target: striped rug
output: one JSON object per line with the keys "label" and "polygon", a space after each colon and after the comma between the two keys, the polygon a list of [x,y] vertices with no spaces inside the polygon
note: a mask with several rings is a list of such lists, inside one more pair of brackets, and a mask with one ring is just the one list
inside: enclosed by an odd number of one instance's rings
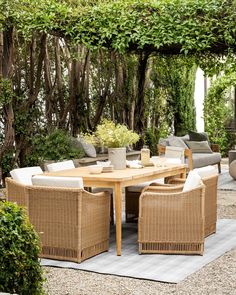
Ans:
{"label": "striped rug", "polygon": [[50,266],[76,269],[90,271],[105,274],[109,274],[121,276],[152,280],[173,283],[177,283],[183,280],[188,276],[199,270],[204,266],[222,255],[236,246],[236,220],[232,219],[220,219],[217,224],[217,233],[206,238],[205,243],[205,250],[203,256],[183,255],[161,255],[157,254],[147,255],[138,255],[137,232],[137,225],[131,224],[123,224],[123,233],[122,256],[116,256],[115,240],[114,229],[112,229],[112,233],[110,241],[110,247],[109,252],[103,253],[87,260],[79,264],[71,262],[60,261],[45,259],[40,260],[43,266]]}

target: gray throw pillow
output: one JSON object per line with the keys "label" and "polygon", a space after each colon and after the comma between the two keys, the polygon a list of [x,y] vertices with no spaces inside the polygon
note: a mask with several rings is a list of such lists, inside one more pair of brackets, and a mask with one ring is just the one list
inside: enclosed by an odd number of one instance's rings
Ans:
{"label": "gray throw pillow", "polygon": [[188,132],[189,134],[189,140],[192,141],[209,141],[207,133],[203,132],[188,131],[190,132]]}
{"label": "gray throw pillow", "polygon": [[192,151],[192,153],[213,153],[207,141],[186,141],[186,143],[188,146]]}
{"label": "gray throw pillow", "polygon": [[84,138],[79,137],[81,138],[78,138],[78,141],[80,145],[83,149],[85,153],[87,156],[95,158],[97,155],[95,147],[91,144],[90,143],[86,143],[83,139]]}
{"label": "gray throw pillow", "polygon": [[175,136],[171,136],[169,137],[168,138],[169,144],[170,146],[181,147],[187,149],[188,149],[188,147],[184,141],[179,137]]}
{"label": "gray throw pillow", "polygon": [[159,140],[159,144],[163,146],[169,146],[169,144],[168,139],[164,138],[160,138]]}

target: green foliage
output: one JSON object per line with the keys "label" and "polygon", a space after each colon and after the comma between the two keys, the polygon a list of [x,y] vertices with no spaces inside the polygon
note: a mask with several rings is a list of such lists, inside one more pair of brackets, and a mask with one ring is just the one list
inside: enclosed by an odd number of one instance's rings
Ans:
{"label": "green foliage", "polygon": [[179,136],[180,135],[184,135],[190,129],[194,129],[195,125],[194,89],[195,83],[196,66],[193,59],[189,57],[178,56],[176,57],[162,57],[158,56],[153,58],[152,59],[152,71],[150,79],[154,85],[152,90],[154,98],[149,100],[146,108],[149,108],[151,113],[151,122],[154,120],[159,122],[155,125],[160,128],[164,124],[168,124],[169,129],[173,128],[172,132]]}
{"label": "green foliage", "polygon": [[231,73],[230,72],[225,75],[219,78],[215,81],[213,83],[209,90],[207,97],[204,103],[204,115],[205,129],[209,136],[211,142],[216,143],[220,145],[221,151],[224,155],[228,151],[230,144],[230,136],[225,128],[225,124],[228,118],[229,110],[225,98],[226,90],[231,86],[236,84],[236,76],[235,72]]}
{"label": "green foliage", "polygon": [[13,98],[14,94],[12,87],[12,83],[11,80],[2,78],[1,80],[0,78],[0,106],[11,102]]}
{"label": "green foliage", "polygon": [[27,0],[23,1],[16,1],[12,17],[17,24],[19,29],[25,33],[29,33],[35,30],[46,32],[57,32],[70,38],[73,43],[82,43],[92,49],[96,49],[100,47],[112,48],[120,52],[136,49],[136,50],[143,49],[158,50],[164,52],[171,49],[175,52],[180,52],[184,54],[188,54],[194,52],[212,51],[213,52],[225,52],[225,49],[234,48],[236,42],[235,38],[236,28],[235,30],[236,6],[235,1],[225,0],[185,0],[181,1],[177,0],[138,0],[92,1],[70,1],[44,0],[40,1],[34,0]]}
{"label": "green foliage", "polygon": [[76,158],[80,158],[84,156],[84,153],[81,148],[75,146],[74,143],[73,138],[70,136],[63,130],[57,129],[47,135],[39,135],[35,136],[32,140],[32,147],[28,154],[25,165],[29,166],[37,164],[44,160],[59,160]]}
{"label": "green foliage", "polygon": [[160,138],[165,138],[168,134],[168,130],[165,125],[166,124],[162,124],[162,128],[152,127],[153,128],[148,128],[145,133],[145,141],[144,139],[145,144],[149,147],[150,150],[152,155],[157,155],[157,145],[159,141]]}
{"label": "green foliage", "polygon": [[14,165],[14,160],[13,162],[15,150],[8,150],[4,153],[2,163],[2,170],[4,175],[8,175],[9,172],[13,169]]}
{"label": "green foliage", "polygon": [[20,295],[38,295],[45,294],[43,290],[43,281],[44,283],[43,272],[38,258],[39,252],[40,254],[39,238],[29,221],[27,215],[23,209],[15,204],[4,202],[0,202],[0,282],[0,291],[7,292],[16,293]]}
{"label": "green foliage", "polygon": [[125,125],[119,124],[115,124],[114,122],[104,119],[101,124],[100,124],[96,127],[96,131],[92,134],[85,134],[84,137],[85,141],[90,142],[96,145],[105,147],[110,148],[126,147],[127,146],[136,143],[139,139],[139,135],[136,133],[128,129]]}

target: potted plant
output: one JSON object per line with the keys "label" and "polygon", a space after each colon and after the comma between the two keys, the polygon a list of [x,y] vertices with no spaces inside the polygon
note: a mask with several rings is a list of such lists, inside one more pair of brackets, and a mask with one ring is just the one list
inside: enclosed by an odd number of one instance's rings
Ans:
{"label": "potted plant", "polygon": [[137,142],[139,139],[139,135],[136,133],[128,129],[126,125],[122,124],[116,124],[112,121],[105,119],[96,127],[95,133],[89,134],[84,134],[84,140],[95,145],[104,147],[108,148],[108,155],[109,159],[114,166],[114,169],[124,169],[126,166],[126,147]]}

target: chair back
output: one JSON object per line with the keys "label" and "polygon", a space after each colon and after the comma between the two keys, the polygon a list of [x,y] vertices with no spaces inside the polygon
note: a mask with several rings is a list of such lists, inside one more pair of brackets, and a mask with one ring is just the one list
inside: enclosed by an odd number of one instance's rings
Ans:
{"label": "chair back", "polygon": [[53,163],[46,165],[48,171],[51,172],[59,171],[64,170],[71,169],[75,168],[74,164],[72,160],[69,160],[65,161]]}
{"label": "chair back", "polygon": [[10,172],[11,177],[17,182],[26,185],[32,185],[32,181],[31,179],[33,175],[41,174],[43,173],[42,169],[38,166],[33,166],[35,167],[30,167],[18,168],[11,171]]}
{"label": "chair back", "polygon": [[198,173],[198,174],[202,179],[206,177],[214,176],[218,175],[218,171],[217,170],[214,166],[211,165],[203,167],[200,168],[196,168],[192,170]]}
{"label": "chair back", "polygon": [[33,177],[32,178],[32,184],[35,185],[40,186],[55,187],[74,188],[79,188],[83,189],[83,179],[80,177],[63,177],[51,176],[41,175],[37,175]]}

